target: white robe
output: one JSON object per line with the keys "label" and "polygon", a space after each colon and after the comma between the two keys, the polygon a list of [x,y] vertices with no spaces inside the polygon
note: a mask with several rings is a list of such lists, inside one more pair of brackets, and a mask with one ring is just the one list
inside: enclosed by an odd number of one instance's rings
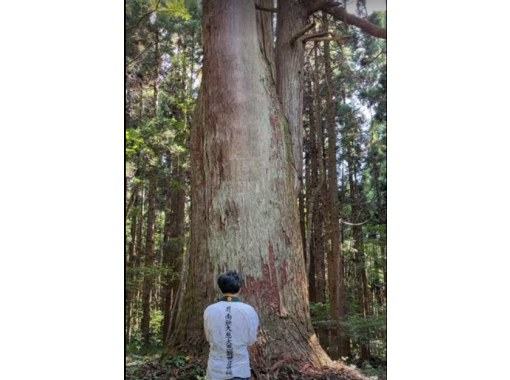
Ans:
{"label": "white robe", "polygon": [[204,328],[206,338],[210,345],[207,373],[207,380],[220,380],[229,379],[234,377],[249,378],[251,374],[250,370],[249,355],[247,347],[255,342],[257,338],[257,331],[259,324],[259,319],[255,309],[251,306],[242,302],[236,302],[220,301],[207,307],[204,312]]}

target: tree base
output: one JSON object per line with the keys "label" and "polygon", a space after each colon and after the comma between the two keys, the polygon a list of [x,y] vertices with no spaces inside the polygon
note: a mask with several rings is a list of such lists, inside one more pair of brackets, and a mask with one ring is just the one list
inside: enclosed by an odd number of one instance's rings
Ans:
{"label": "tree base", "polygon": [[348,367],[341,363],[335,362],[330,366],[324,366],[320,368],[315,368],[309,364],[299,365],[299,363],[293,362],[278,362],[269,369],[252,369],[252,379],[261,380],[346,380],[368,380],[368,378],[363,375],[358,371]]}
{"label": "tree base", "polygon": [[[368,380],[368,378],[361,374],[358,370],[350,368],[338,362],[332,362],[332,366],[326,366],[319,368],[315,368],[308,364],[301,364],[294,361],[281,360],[273,365],[269,368],[253,368],[251,379],[254,380]],[[207,357],[199,357],[185,356],[181,354],[177,356],[161,360],[150,361],[136,366],[128,365],[126,369],[126,380],[142,379],[165,380],[195,380],[198,378],[205,378],[207,363]]]}

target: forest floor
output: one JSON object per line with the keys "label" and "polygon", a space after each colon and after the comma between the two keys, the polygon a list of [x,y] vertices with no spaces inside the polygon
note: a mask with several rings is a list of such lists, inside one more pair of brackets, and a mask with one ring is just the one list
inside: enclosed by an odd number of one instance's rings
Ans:
{"label": "forest floor", "polygon": [[[194,358],[187,356],[177,356],[169,359],[163,362],[159,361],[159,355],[144,356],[132,354],[128,354],[126,358],[126,369],[125,380],[205,380],[206,360]],[[349,367],[339,364],[337,368],[325,368],[320,371],[310,368],[297,368],[287,364],[258,375],[259,376],[252,376],[252,379],[261,380],[374,380],[386,380],[386,370],[366,368],[361,370],[352,365]]]}

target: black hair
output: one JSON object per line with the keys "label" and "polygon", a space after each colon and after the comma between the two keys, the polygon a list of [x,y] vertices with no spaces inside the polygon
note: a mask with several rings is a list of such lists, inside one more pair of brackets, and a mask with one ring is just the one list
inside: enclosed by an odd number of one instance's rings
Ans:
{"label": "black hair", "polygon": [[234,271],[228,271],[223,273],[218,276],[217,283],[222,293],[229,293],[233,294],[238,293],[242,285],[242,276]]}

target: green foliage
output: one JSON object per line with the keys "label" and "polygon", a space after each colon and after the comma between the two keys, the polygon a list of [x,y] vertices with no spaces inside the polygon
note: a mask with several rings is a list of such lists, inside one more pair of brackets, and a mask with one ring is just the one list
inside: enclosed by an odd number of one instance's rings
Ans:
{"label": "green foliage", "polygon": [[125,132],[125,144],[126,160],[132,160],[136,154],[140,152],[145,146],[144,139],[140,135],[140,130],[136,129],[127,129]]}
{"label": "green foliage", "polygon": [[153,279],[160,279],[159,284],[163,285],[170,281],[174,280],[179,274],[171,267],[160,265],[153,265],[151,266],[141,266],[137,267],[129,266],[126,269],[126,279],[125,284],[126,290],[132,291],[141,290],[142,288],[142,283],[144,278],[150,277]]}
{"label": "green foliage", "polygon": [[330,318],[330,303],[328,302],[323,303],[317,302],[310,302],[310,311],[312,322],[316,321],[315,322],[327,320]]}
{"label": "green foliage", "polygon": [[369,362],[365,362],[360,370],[364,375],[370,378],[376,377],[379,380],[386,380],[387,373],[387,369],[385,365],[381,365],[373,367]]}
{"label": "green foliage", "polygon": [[360,343],[368,343],[372,340],[380,337],[382,332],[386,332],[386,316],[372,316],[364,317],[360,315],[351,315],[342,324],[347,330],[352,339]]}
{"label": "green foliage", "polygon": [[345,322],[341,323],[355,344],[370,344],[372,353],[379,357],[386,359],[386,336],[387,324],[385,315],[379,316],[372,316],[364,317],[360,315],[350,315]]}
{"label": "green foliage", "polygon": [[162,13],[166,12],[170,14],[175,17],[180,18],[187,21],[191,19],[191,15],[189,13],[184,0],[170,0],[164,7],[157,11]]}
{"label": "green foliage", "polygon": [[126,353],[132,357],[143,357],[143,360],[153,360],[159,358],[163,350],[163,347],[160,339],[151,340],[150,345],[144,345],[143,340],[139,332],[135,332],[132,337],[130,342],[126,346]]}
{"label": "green foliage", "polygon": [[150,329],[151,331],[157,333],[153,335],[155,336],[155,343],[159,345],[160,344],[162,344],[161,329],[164,316],[162,311],[158,309],[151,311],[150,325]]}
{"label": "green foliage", "polygon": [[177,355],[172,357],[166,358],[163,362],[165,365],[179,367],[177,368],[181,368],[185,366],[187,362],[187,357],[183,354],[179,354]]}

